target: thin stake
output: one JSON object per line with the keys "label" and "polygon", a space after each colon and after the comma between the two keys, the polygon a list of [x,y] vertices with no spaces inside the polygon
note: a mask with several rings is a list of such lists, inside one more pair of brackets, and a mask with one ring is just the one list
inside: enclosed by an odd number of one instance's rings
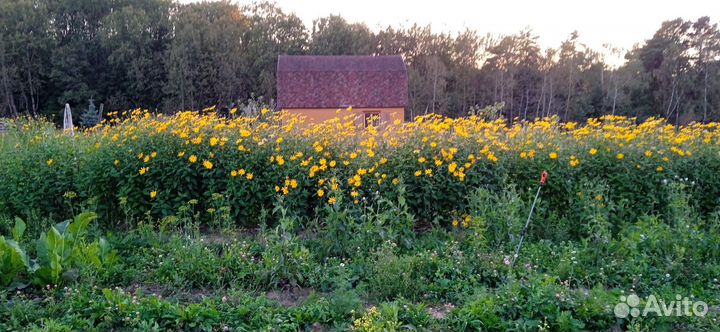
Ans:
{"label": "thin stake", "polygon": [[520,241],[516,249],[510,264],[510,273],[512,273],[512,269],[516,261],[519,256],[519,253],[530,224],[531,222],[531,218],[542,188],[545,184],[549,174],[545,171],[543,171],[541,178],[540,184],[538,188],[533,202],[525,225],[522,232],[521,236]]}

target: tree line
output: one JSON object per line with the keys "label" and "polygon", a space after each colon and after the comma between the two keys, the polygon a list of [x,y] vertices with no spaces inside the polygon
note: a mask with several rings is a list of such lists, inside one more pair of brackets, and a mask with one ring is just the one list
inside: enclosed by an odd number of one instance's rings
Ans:
{"label": "tree line", "polygon": [[[375,55],[402,54],[408,67],[410,102],[407,113],[411,116],[434,112],[450,116],[467,115],[486,105],[499,105],[501,114],[509,119],[558,115],[564,120],[581,120],[587,117],[610,114],[644,117],[661,116],[678,123],[720,120],[720,34],[716,23],[706,16],[690,22],[679,18],[662,23],[653,36],[629,50],[616,49],[609,45],[604,50],[593,50],[580,42],[577,32],[573,32],[556,48],[541,49],[537,36],[529,29],[507,36],[483,35],[470,29],[454,34],[433,31],[430,26],[390,27],[374,32],[363,23],[351,23],[339,16],[318,17],[309,28],[296,15],[285,12],[274,3],[264,2],[242,5],[221,1],[181,4],[171,0],[5,0],[0,3],[0,116],[50,116],[57,119],[65,102],[74,107],[85,107],[90,99],[103,103],[106,112],[141,107],[163,112],[203,108],[212,105],[224,107],[253,98],[274,99],[276,62],[278,54],[351,55]],[[605,59],[609,53],[625,58],[623,65],[614,66]]]}

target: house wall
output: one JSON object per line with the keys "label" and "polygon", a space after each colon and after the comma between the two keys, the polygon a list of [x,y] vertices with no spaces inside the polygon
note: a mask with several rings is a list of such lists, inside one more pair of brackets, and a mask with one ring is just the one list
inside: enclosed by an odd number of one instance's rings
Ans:
{"label": "house wall", "polygon": [[324,121],[339,117],[344,117],[350,114],[356,114],[357,118],[356,123],[361,126],[364,126],[364,112],[379,112],[381,122],[392,123],[396,120],[404,121],[404,108],[354,108],[349,111],[344,108],[341,108],[339,114],[337,108],[314,108],[297,108],[295,109],[285,109],[283,110],[289,113],[306,117],[306,123],[313,124],[324,122]]}

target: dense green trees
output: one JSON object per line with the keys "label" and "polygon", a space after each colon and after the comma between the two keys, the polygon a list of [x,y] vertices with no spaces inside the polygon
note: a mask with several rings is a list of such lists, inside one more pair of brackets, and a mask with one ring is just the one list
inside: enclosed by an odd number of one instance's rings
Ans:
{"label": "dense green trees", "polygon": [[[57,116],[65,103],[84,108],[90,98],[104,104],[106,112],[141,107],[167,112],[183,109],[200,109],[209,105],[228,106],[254,96],[274,99],[276,62],[278,54],[402,54],[408,65],[410,81],[409,116],[433,112],[454,116],[467,114],[469,108],[504,102],[503,115],[509,118],[530,118],[556,114],[569,121],[607,113],[637,116],[665,116],[677,122],[719,120],[720,116],[720,31],[707,16],[691,22],[679,19],[664,22],[650,39],[630,50],[613,49],[593,50],[581,43],[575,31],[559,47],[542,50],[532,30],[524,30],[509,36],[482,35],[469,30],[454,34],[433,32],[429,26],[389,27],[374,32],[362,23],[351,23],[339,16],[319,17],[309,28],[295,15],[284,12],[274,4],[262,2],[240,7],[228,1],[221,1],[180,4],[173,0],[8,0],[0,2],[0,117],[24,114]],[[611,65],[603,57],[608,54],[625,55],[626,62],[620,66]]]}

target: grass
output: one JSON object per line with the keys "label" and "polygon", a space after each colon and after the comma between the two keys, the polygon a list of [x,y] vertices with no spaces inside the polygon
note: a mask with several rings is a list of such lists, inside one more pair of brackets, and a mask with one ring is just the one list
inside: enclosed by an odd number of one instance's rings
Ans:
{"label": "grass", "polygon": [[[325,229],[303,228],[294,217],[286,217],[280,226],[248,230],[207,228],[194,235],[179,227],[162,230],[148,224],[127,231],[107,233],[94,223],[87,238],[105,235],[120,259],[102,268],[84,266],[75,280],[63,280],[60,285],[34,286],[1,292],[5,304],[0,307],[0,330],[101,330],[110,329],[135,330],[328,331],[332,330],[381,331],[419,330],[423,331],[530,330],[713,330],[716,324],[720,283],[715,279],[720,268],[716,249],[720,243],[717,218],[701,219],[679,196],[671,220],[648,216],[604,237],[590,237],[581,241],[554,242],[532,236],[522,251],[516,267],[511,271],[506,263],[515,242],[508,240],[490,244],[490,239],[501,236],[488,227],[481,231],[467,227],[427,229],[386,241],[371,228],[366,233],[354,233],[357,242],[339,244],[353,248],[335,249]],[[622,295],[633,293],[646,297],[651,294],[670,302],[678,294],[706,301],[712,310],[706,317],[640,317],[616,318],[612,311]],[[369,223],[378,220],[377,215],[367,217]],[[492,217],[478,214],[475,218]],[[542,227],[541,220],[533,227]]]}

